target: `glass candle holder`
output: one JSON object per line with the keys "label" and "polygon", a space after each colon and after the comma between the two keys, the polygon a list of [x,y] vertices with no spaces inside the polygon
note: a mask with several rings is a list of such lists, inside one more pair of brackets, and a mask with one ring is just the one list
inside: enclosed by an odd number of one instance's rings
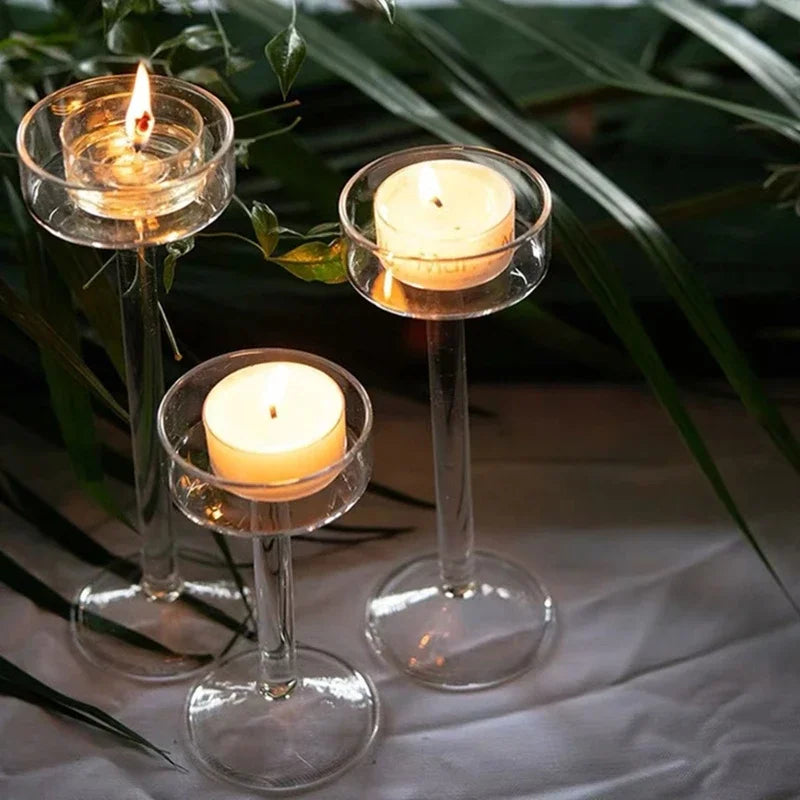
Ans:
{"label": "glass candle holder", "polygon": [[554,616],[553,600],[540,582],[521,567],[501,557],[475,550],[471,482],[464,320],[493,313],[527,298],[545,276],[549,260],[551,196],[546,183],[536,171],[513,157],[482,148],[444,145],[416,148],[385,156],[364,167],[347,182],[339,201],[340,220],[347,239],[347,268],[350,282],[367,300],[394,314],[426,320],[436,493],[438,554],[420,558],[398,568],[375,591],[367,605],[367,637],[376,652],[419,681],[442,689],[477,689],[498,684],[529,670],[551,638]]}
{"label": "glass candle holder", "polygon": [[[86,187],[68,190],[74,203],[89,214],[117,220],[142,220],[161,217],[184,208],[195,200],[204,188],[203,170],[196,169],[203,163],[203,117],[194,106],[178,97],[156,93],[151,100],[155,124],[146,144],[134,150],[126,133],[125,117],[132,98],[129,92],[92,99],[66,117],[60,129],[60,137],[64,158],[65,179],[68,184]],[[103,191],[96,190],[97,185],[104,187]]]}
{"label": "glass candle holder", "polygon": [[[28,111],[18,127],[17,146],[23,197],[33,218],[49,232],[66,241],[114,251],[119,292],[136,494],[136,522],[140,538],[139,567],[128,558],[110,564],[78,592],[72,615],[73,631],[79,649],[93,662],[143,680],[171,680],[206,667],[241,628],[246,605],[226,570],[185,562],[179,570],[162,454],[156,434],[156,411],[163,394],[161,323],[158,296],[158,245],[198,233],[226,209],[234,189],[233,119],[224,104],[206,90],[175,78],[149,76],[154,126],[147,141],[134,147],[126,138],[124,124],[134,85],[134,75],[116,75],[90,79],[64,88],[45,97]],[[136,631],[138,645],[107,634],[117,624]]]}
{"label": "glass candle holder", "polygon": [[124,136],[124,119],[132,95],[133,75],[115,75],[90,79],[51,93],[30,109],[18,126],[17,140],[23,196],[34,218],[53,234],[77,244],[110,249],[132,249],[166,243],[193,235],[214,221],[227,206],[234,188],[233,121],[224,104],[206,90],[179,79],[150,75],[155,128],[139,153],[132,153]]}
{"label": "glass candle holder", "polygon": [[[371,444],[372,410],[367,393],[352,375],[326,359],[293,350],[259,349],[226,354],[199,365],[176,382],[163,398],[158,415],[158,432],[169,461],[170,490],[180,510],[195,523],[224,534],[252,539],[258,648],[229,657],[201,678],[190,691],[185,709],[188,736],[194,756],[206,770],[237,783],[267,791],[305,790],[333,778],[366,754],[376,735],[379,721],[378,697],[369,679],[333,654],[295,643],[291,536],[311,532],[340,517],[358,501],[368,485],[372,464]],[[273,482],[230,480],[213,472],[203,411],[209,394],[224,379],[246,368],[269,363],[297,364],[315,368],[335,382],[344,398],[344,444],[340,457],[315,472]]]}

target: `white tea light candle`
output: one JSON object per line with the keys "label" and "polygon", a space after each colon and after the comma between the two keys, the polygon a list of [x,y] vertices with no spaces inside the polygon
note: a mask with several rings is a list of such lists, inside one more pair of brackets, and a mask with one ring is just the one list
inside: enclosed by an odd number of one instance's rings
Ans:
{"label": "white tea light candle", "polygon": [[421,289],[438,290],[458,290],[480,285],[493,279],[507,267],[511,257],[509,252],[490,253],[514,239],[515,196],[510,182],[496,170],[476,162],[453,159],[443,159],[415,163],[400,169],[384,180],[376,191],[373,203],[376,241],[381,251],[380,259],[386,269],[401,282]]}
{"label": "white tea light candle", "polygon": [[330,376],[318,369],[302,363],[275,361],[245,367],[225,377],[207,394],[202,414],[211,466],[217,475],[232,482],[262,484],[288,483],[286,487],[243,489],[234,493],[257,500],[286,501],[310,495],[328,485],[337,475],[324,475],[318,480],[295,484],[337,463],[344,456],[346,444],[345,405],[343,391]]}

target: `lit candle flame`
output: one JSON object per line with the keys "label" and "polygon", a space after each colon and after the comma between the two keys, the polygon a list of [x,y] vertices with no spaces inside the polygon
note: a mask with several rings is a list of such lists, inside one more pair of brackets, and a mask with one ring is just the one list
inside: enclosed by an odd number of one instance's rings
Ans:
{"label": "lit candle flame", "polygon": [[420,169],[418,185],[419,199],[424,203],[430,202],[440,208],[442,207],[441,192],[441,188],[434,169],[428,164],[424,164]]}
{"label": "lit candle flame", "polygon": [[149,139],[154,127],[155,121],[151,106],[150,88],[148,74],[143,62],[139,62],[130,102],[125,119],[125,132],[129,142],[137,150],[143,148]]}
{"label": "lit candle flame", "polygon": [[285,394],[288,385],[289,371],[286,365],[282,364],[278,364],[271,370],[268,378],[265,384],[264,397],[265,406],[269,409],[270,418],[276,418],[278,413],[278,406]]}

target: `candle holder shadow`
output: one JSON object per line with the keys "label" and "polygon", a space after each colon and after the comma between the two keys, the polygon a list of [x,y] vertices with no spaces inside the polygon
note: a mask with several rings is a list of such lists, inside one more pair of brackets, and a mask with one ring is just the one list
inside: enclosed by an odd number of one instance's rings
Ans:
{"label": "candle holder shadow", "polygon": [[[377,734],[380,714],[377,693],[368,678],[336,656],[318,649],[296,645],[294,630],[294,591],[291,554],[291,535],[312,532],[341,516],[357,502],[366,489],[372,470],[371,434],[372,408],[366,391],[349,373],[323,358],[292,350],[260,349],[227,354],[203,363],[179,379],[165,395],[158,414],[159,435],[169,460],[170,489],[178,507],[191,520],[223,534],[252,539],[258,648],[226,659],[200,679],[189,692],[186,708],[187,733],[193,756],[208,772],[246,786],[274,793],[312,788],[339,775],[367,753]],[[336,382],[344,395],[346,442],[342,458],[310,476],[277,483],[248,483],[225,480],[211,471],[203,421],[203,406],[209,393],[223,378],[245,367],[272,361],[302,363],[321,371]]]}
{"label": "candle holder shadow", "polygon": [[[339,201],[340,220],[347,239],[347,268],[350,282],[367,300],[394,314],[426,320],[436,489],[438,553],[402,565],[380,585],[367,603],[367,637],[376,652],[419,681],[440,689],[467,690],[494,686],[529,670],[552,640],[555,612],[551,596],[539,581],[516,564],[492,554],[475,551],[471,481],[464,320],[488,315],[521,301],[537,287],[546,274],[550,249],[551,194],[542,176],[517,159],[483,148],[447,145],[417,148],[386,156],[364,167],[346,184]],[[506,178],[514,195],[513,233],[491,245],[491,233],[472,238],[464,231],[462,253],[442,258],[429,238],[408,231],[406,252],[390,252],[380,247],[376,233],[376,192],[389,176],[413,164],[437,162],[479,164]],[[442,249],[449,254],[461,243],[450,228]],[[413,275],[414,286],[399,280],[396,274]],[[438,197],[432,216],[449,200]],[[498,275],[496,264],[507,264]],[[477,196],[464,202],[481,203]]]}
{"label": "candle holder shadow", "polygon": [[[158,245],[193,235],[214,221],[227,207],[234,189],[233,121],[225,105],[205,90],[173,78],[150,76],[154,125],[148,140],[134,147],[125,137],[125,114],[131,102],[133,75],[93,78],[51,93],[30,109],[19,125],[17,139],[22,194],[32,217],[50,233],[71,243],[115,251],[120,302],[134,469],[141,570],[131,569],[129,558],[110,565],[79,591],[72,615],[72,628],[78,647],[93,662],[144,680],[170,680],[203,669],[240,629],[247,607],[225,568],[186,564],[184,575],[179,571],[163,460],[156,433],[156,410],[163,393],[161,326],[158,298]],[[108,635],[97,618],[135,630],[139,646]]]}

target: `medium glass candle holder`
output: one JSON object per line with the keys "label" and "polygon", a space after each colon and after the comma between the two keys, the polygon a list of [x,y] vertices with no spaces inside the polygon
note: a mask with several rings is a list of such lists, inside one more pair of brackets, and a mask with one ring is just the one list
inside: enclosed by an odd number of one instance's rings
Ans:
{"label": "medium glass candle holder", "polygon": [[[241,628],[245,606],[235,584],[222,569],[185,563],[179,568],[163,459],[156,432],[156,411],[163,394],[162,346],[159,301],[159,245],[193,235],[214,221],[229,204],[235,182],[233,119],[224,104],[206,90],[175,78],[149,76],[152,127],[146,140],[132,140],[124,127],[134,92],[134,75],[117,75],[91,79],[63,88],[45,97],[28,111],[18,127],[17,140],[22,193],[32,217],[50,233],[79,245],[114,250],[119,291],[136,495],[136,522],[140,538],[139,567],[126,558],[109,565],[79,591],[72,613],[73,631],[79,649],[95,663],[145,680],[171,680],[206,667]],[[136,643],[107,634],[118,624],[134,630]]]}
{"label": "medium glass candle holder", "polygon": [[[372,411],[367,393],[358,381],[341,367],[316,356],[292,350],[260,349],[226,354],[199,365],[176,382],[163,398],[158,415],[158,432],[168,457],[171,492],[180,510],[192,521],[223,534],[252,539],[258,648],[229,657],[201,678],[190,691],[186,707],[186,723],[192,752],[204,769],[235,782],[269,792],[308,789],[335,777],[367,753],[378,731],[380,705],[371,680],[332,653],[295,644],[294,593],[291,553],[291,535],[311,532],[340,517],[356,503],[367,487],[372,467],[371,439]],[[314,368],[335,381],[344,400],[344,436],[341,456],[311,474],[270,482],[229,480],[213,472],[204,409],[209,394],[224,379],[246,368],[272,363],[299,364]]]}
{"label": "medium glass candle holder", "polygon": [[515,158],[483,148],[445,145],[412,149],[380,158],[359,171],[346,185],[339,200],[340,221],[347,239],[347,270],[352,285],[371,302],[391,313],[426,320],[436,492],[438,553],[402,565],[381,584],[367,603],[367,636],[374,649],[400,669],[426,684],[445,689],[476,689],[495,685],[529,670],[551,639],[554,616],[553,601],[544,586],[523,568],[497,555],[475,551],[471,481],[464,320],[493,313],[525,299],[545,277],[549,260],[551,195],[540,174]]}

